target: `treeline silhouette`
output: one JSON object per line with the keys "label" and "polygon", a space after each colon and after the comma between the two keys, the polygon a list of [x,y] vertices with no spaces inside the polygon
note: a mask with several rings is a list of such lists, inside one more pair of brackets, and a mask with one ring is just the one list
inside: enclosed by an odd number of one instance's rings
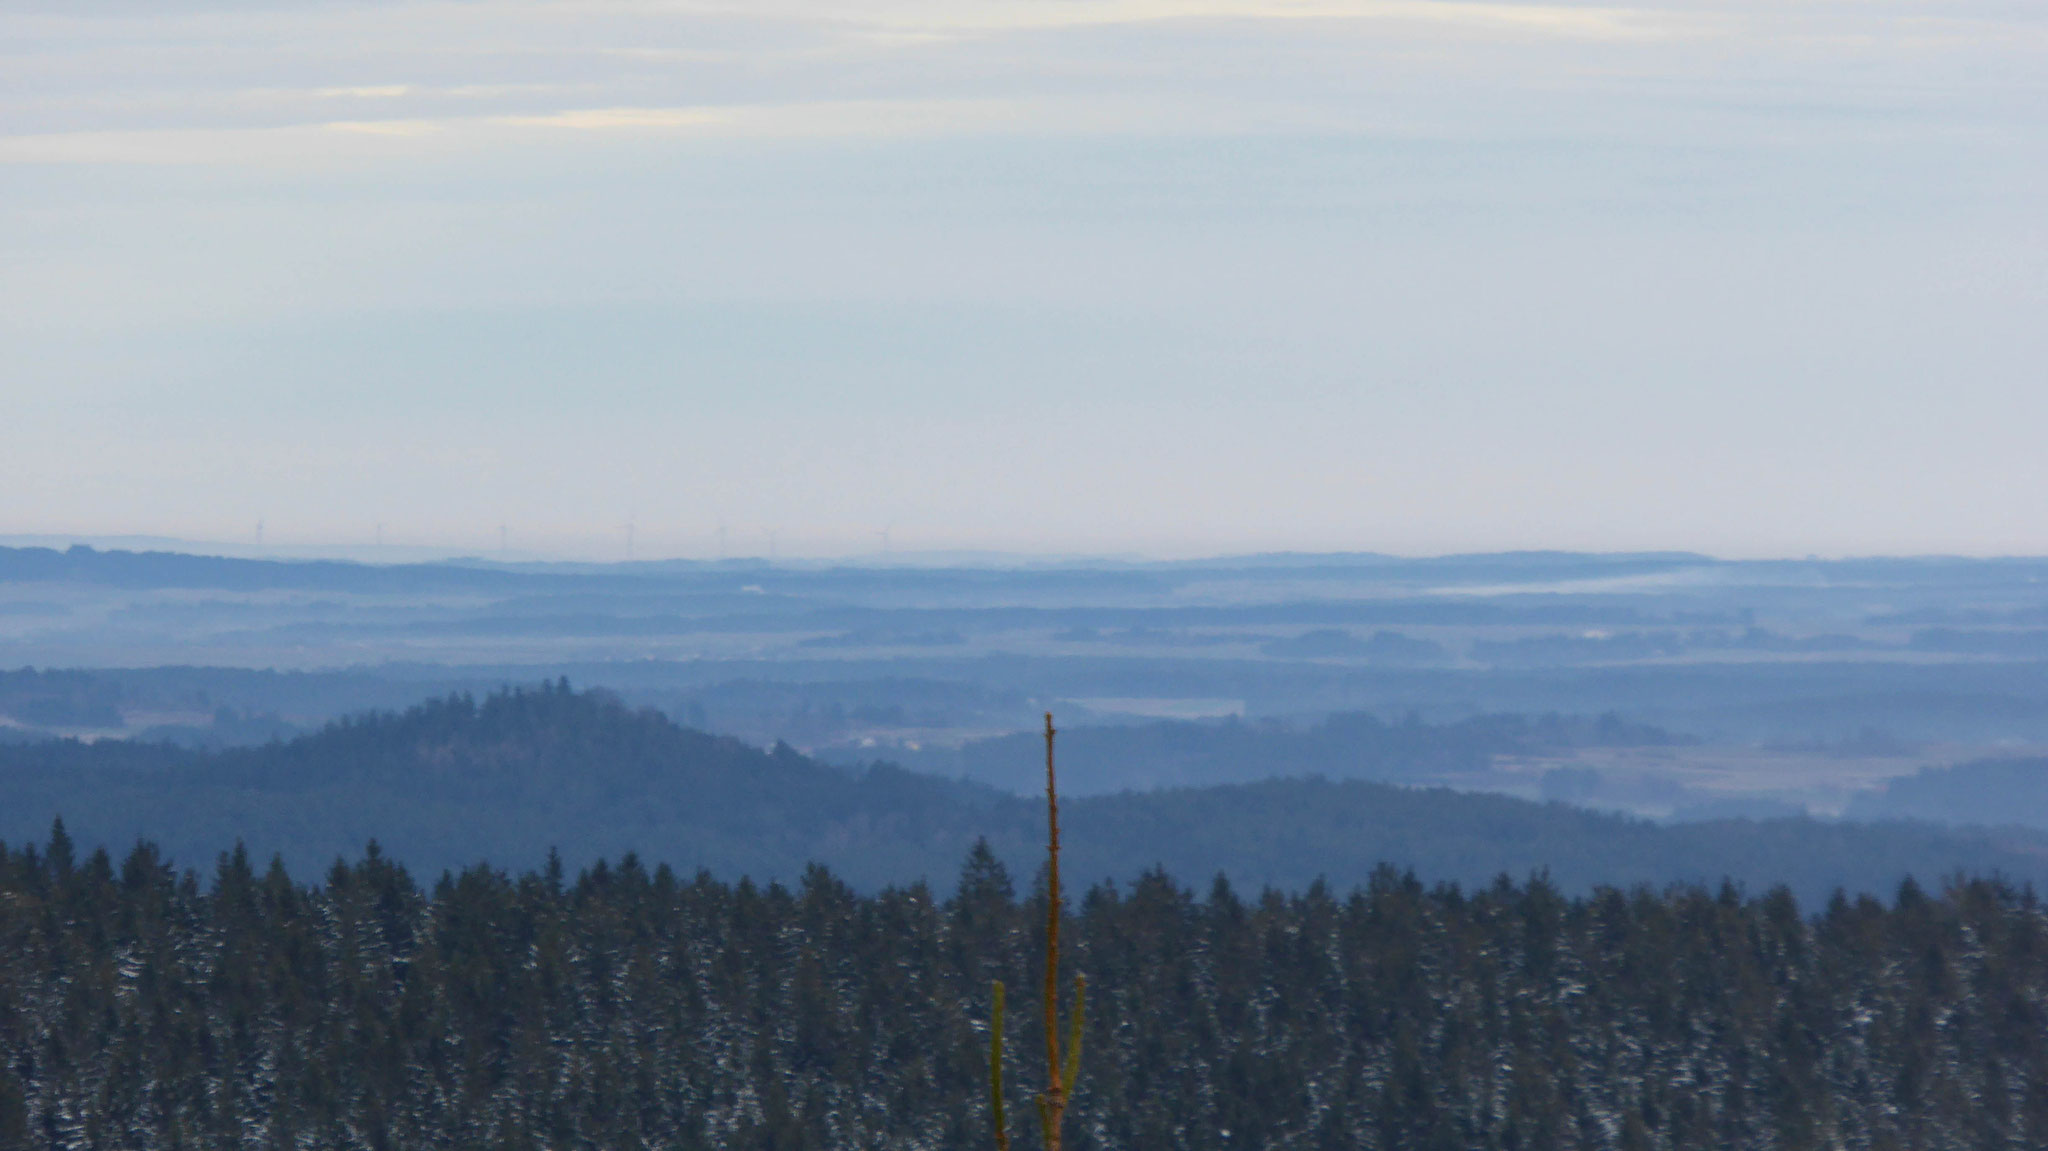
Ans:
{"label": "treeline silhouette", "polygon": [[[978,846],[949,894],[912,884],[863,897],[819,867],[788,888],[648,868],[632,856],[568,877],[558,863],[524,875],[472,868],[422,888],[399,863],[373,850],[308,887],[236,850],[203,882],[142,844],[118,864],[103,850],[81,859],[60,826],[45,844],[0,850],[0,1144],[7,1147],[608,1148],[967,1148],[987,1141],[985,1015],[990,980],[1031,987],[1044,926],[1042,896],[1018,898],[1000,862]],[[1383,868],[1358,890],[1242,895],[1220,880],[1200,897],[1160,873],[1086,892],[1063,931],[1068,967],[1089,977],[1088,1067],[1067,1128],[1071,1148],[1651,1149],[2048,1147],[2048,917],[2031,893],[1977,879],[1932,894],[1908,882],[1889,900],[1838,897],[1809,918],[1782,888],[1750,899],[1731,887],[1614,890],[1569,899],[1542,878],[1461,890]],[[1040,1043],[1027,998],[1013,1005],[1013,1051]]]}

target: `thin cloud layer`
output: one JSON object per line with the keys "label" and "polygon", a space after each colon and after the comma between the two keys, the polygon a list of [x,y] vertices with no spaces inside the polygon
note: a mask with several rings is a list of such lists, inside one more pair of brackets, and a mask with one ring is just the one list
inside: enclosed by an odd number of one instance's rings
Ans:
{"label": "thin cloud layer", "polygon": [[[118,158],[108,142],[151,132],[208,132],[393,122],[392,135],[465,123],[569,127],[701,127],[715,120],[781,137],[807,117],[816,133],[1070,131],[1419,130],[1497,131],[1486,96],[1552,105],[1575,95],[1608,103],[1606,111],[1544,126],[1599,134],[1647,127],[1626,105],[1645,100],[1667,115],[1720,116],[1748,104],[1781,114],[1829,110],[1941,118],[1962,127],[2009,122],[2020,95],[2037,90],[2048,22],[2006,5],[1911,4],[1644,6],[1476,3],[1442,0],[1050,0],[978,3],[577,3],[502,2],[119,7],[8,15],[5,64],[15,83],[4,96],[8,140],[97,133],[97,147],[8,146],[15,161]],[[1076,105],[1153,109],[1135,122],[1127,110],[1076,116]],[[136,155],[154,161],[160,151],[137,142]]]}
{"label": "thin cloud layer", "polygon": [[1380,0],[892,0],[32,3],[0,11],[0,401],[0,531],[237,535],[262,518],[274,540],[489,539],[499,523],[570,553],[636,518],[644,554],[710,552],[721,524],[776,530],[788,555],[891,535],[900,546],[1192,551],[1250,548],[1682,547],[1733,552],[2048,550],[2048,478],[2038,448],[2048,305],[2048,13],[1996,0],[1595,4]]}

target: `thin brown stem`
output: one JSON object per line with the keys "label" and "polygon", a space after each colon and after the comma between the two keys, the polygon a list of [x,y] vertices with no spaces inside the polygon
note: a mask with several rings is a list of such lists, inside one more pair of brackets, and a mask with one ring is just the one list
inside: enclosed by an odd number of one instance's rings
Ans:
{"label": "thin brown stem", "polygon": [[1045,713],[1046,770],[1048,810],[1048,910],[1044,1002],[1048,1084],[1046,1098],[1045,1151],[1061,1151],[1060,1124],[1065,1105],[1063,1085],[1063,1065],[1060,1052],[1058,1000],[1059,933],[1062,905],[1059,869],[1059,835],[1054,752],[1055,729],[1052,714]]}

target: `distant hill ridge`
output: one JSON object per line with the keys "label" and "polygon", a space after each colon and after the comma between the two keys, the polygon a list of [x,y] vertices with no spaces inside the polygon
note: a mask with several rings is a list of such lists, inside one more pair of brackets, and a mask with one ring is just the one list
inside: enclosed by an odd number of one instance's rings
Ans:
{"label": "distant hill ridge", "polygon": [[[1038,850],[1041,810],[1032,800],[883,765],[856,772],[824,765],[783,746],[768,751],[679,726],[654,710],[632,710],[605,692],[575,692],[563,680],[537,689],[435,699],[398,714],[372,712],[287,742],[210,753],[122,742],[52,742],[0,748],[0,839],[38,841],[60,815],[78,841],[122,851],[140,837],[155,841],[180,865],[205,867],[240,840],[258,859],[280,854],[296,874],[311,874],[377,840],[390,856],[427,875],[481,861],[515,869],[536,866],[555,848],[572,867],[624,853],[729,877],[794,880],[815,860],[862,889],[951,876],[978,838],[1027,875]],[[1888,893],[1908,872],[1935,884],[1956,873],[1999,874],[2026,884],[2048,880],[2048,838],[2021,832],[1952,831],[1919,825],[1728,821],[1675,827],[1501,797],[1300,778],[1250,784],[1077,798],[1062,806],[1075,878],[1128,880],[1156,866],[1191,884],[1222,871],[1242,886],[1302,889],[1321,878],[1342,889],[1363,883],[1382,861],[1413,869],[1425,880],[1475,885],[1545,869],[1565,889],[1731,879],[1759,891],[1782,882],[1810,904],[1837,888]]]}
{"label": "distant hill ridge", "polygon": [[197,588],[247,590],[281,588],[364,591],[466,588],[512,589],[549,579],[544,575],[447,562],[376,565],[343,560],[242,558],[161,551],[102,550],[75,544],[64,550],[42,547],[0,547],[0,583],[69,582],[131,588]]}

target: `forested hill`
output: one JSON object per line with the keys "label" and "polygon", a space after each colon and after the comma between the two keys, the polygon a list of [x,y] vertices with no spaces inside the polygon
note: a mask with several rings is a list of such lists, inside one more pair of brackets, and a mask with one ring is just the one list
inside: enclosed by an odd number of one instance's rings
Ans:
{"label": "forested hill", "polygon": [[771,752],[676,725],[656,711],[628,709],[607,695],[550,685],[540,690],[434,700],[400,714],[370,713],[284,743],[205,754],[160,745],[47,743],[0,749],[0,784],[8,797],[5,836],[18,840],[38,835],[59,815],[82,842],[154,841],[175,859],[203,864],[241,840],[261,859],[275,852],[303,873],[378,841],[392,855],[429,874],[478,862],[533,867],[557,847],[573,864],[632,850],[688,868],[704,866],[725,874],[794,877],[813,859],[827,860],[865,884],[914,877],[939,860],[950,870],[974,840],[972,795],[959,786],[888,771],[854,774],[819,765],[782,746]]}
{"label": "forested hill", "polygon": [[[36,842],[61,815],[75,840],[120,852],[144,838],[181,865],[204,867],[239,841],[259,860],[278,853],[297,874],[314,874],[376,839],[389,856],[428,876],[483,860],[510,869],[538,866],[555,847],[571,867],[630,852],[683,870],[791,881],[815,860],[863,890],[951,874],[977,838],[987,838],[1001,859],[1027,869],[1039,850],[1042,810],[1034,800],[883,766],[855,772],[679,727],[660,714],[558,686],[437,700],[398,714],[370,714],[288,742],[210,753],[108,741],[0,746],[0,839]],[[1758,892],[1782,882],[1809,903],[1835,890],[1890,892],[1908,872],[1934,884],[1960,871],[2038,884],[2048,881],[2048,839],[2027,833],[1954,831],[1922,826],[1727,821],[1669,828],[1560,806],[1363,782],[1283,779],[1263,783],[1076,798],[1065,806],[1070,864],[1077,878],[1129,880],[1155,864],[1190,883],[1224,871],[1242,886],[1303,889],[1319,877],[1348,890],[1383,861],[1470,887],[1546,869],[1563,889],[1731,878]]]}

